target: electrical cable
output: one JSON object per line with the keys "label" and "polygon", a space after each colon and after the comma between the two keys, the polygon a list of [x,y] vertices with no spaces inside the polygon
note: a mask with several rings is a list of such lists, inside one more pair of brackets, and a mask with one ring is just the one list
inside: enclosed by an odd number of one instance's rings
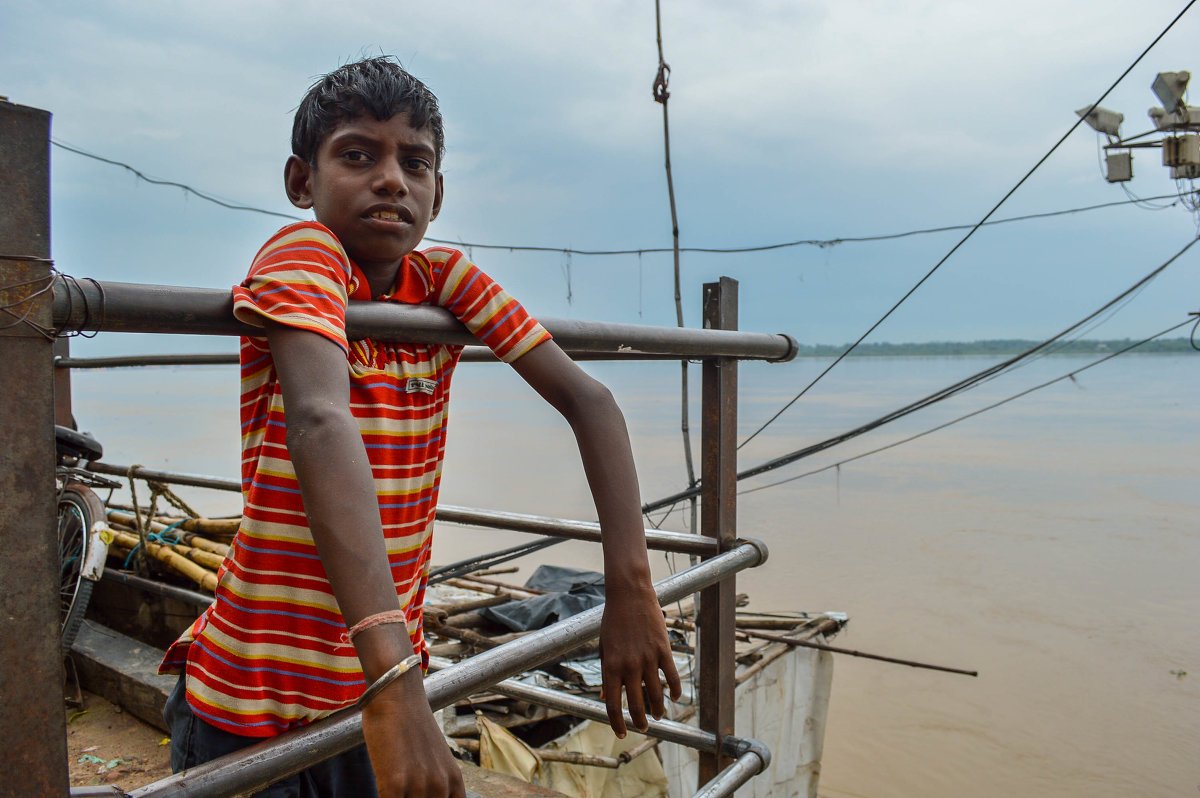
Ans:
{"label": "electrical cable", "polygon": [[[826,248],[842,244],[880,242],[916,236],[973,229],[978,226],[990,226],[1048,218],[1159,200],[1176,200],[1166,207],[1177,205],[1181,196],[1177,193],[1143,198],[1137,198],[989,220],[980,225],[964,224],[940,226],[890,233],[820,239],[802,239],[783,242],[741,247],[679,247],[679,253],[746,254],[805,246]],[[656,247],[598,250],[589,250],[553,246],[481,243],[459,240],[425,237],[425,241],[453,246],[467,250],[475,248],[499,251],[557,253],[584,256],[618,256],[674,253],[674,247]],[[52,145],[82,156],[120,167],[151,184],[180,188],[191,195],[228,209],[257,213],[301,222],[304,217],[223,200],[183,183],[151,178],[127,163],[94,154],[51,138]],[[1200,202],[1200,191],[1192,192]],[[1160,206],[1150,206],[1157,211]]]}
{"label": "electrical cable", "polygon": [[65,150],[102,162],[120,167],[132,173],[138,178],[150,184],[164,186],[175,187],[202,200],[211,202],[227,209],[250,212],[299,221],[303,221],[303,217],[268,210],[242,204],[238,204],[226,201],[182,183],[154,178],[148,176],[134,167],[126,163],[106,158],[83,150],[67,144],[51,137],[51,144]]}
{"label": "electrical cable", "polygon": [[[872,421],[838,435],[780,456],[754,467],[737,473],[736,479],[740,481],[778,468],[825,450],[969,389],[1046,349],[1056,342],[1079,329],[1135,294],[1188,251],[1200,238],[1193,238],[1178,252],[1124,291],[1094,311],[1057,334],[1014,356]],[[700,486],[693,486],[670,496],[642,505],[643,513],[663,508],[700,492]]]}
{"label": "electrical cable", "polygon": [[[876,329],[950,258],[1034,173],[1084,121],[1084,117],[1079,117],[1059,139],[991,209],[940,260],[879,319],[811,382],[769,419],[738,445],[739,450],[763,431],[792,406]],[[1097,107],[1171,29],[1193,5],[1197,0],[1189,0],[1183,9],[1101,95],[1090,107]]]}
{"label": "electrical cable", "polygon": [[991,410],[1066,379],[1074,380],[1075,376],[1091,368],[1192,323],[1188,320],[1175,325],[1140,341],[1117,351],[1078,369],[1027,389],[1001,400],[924,431],[826,466],[771,483],[739,491],[738,495],[748,494],[785,484],[809,476],[840,467],[846,464],[887,450],[920,438]]}
{"label": "electrical cable", "polygon": [[1017,355],[875,420],[828,440],[782,456],[737,474],[739,480],[761,474],[828,448],[962,392],[1026,359],[1079,328],[1135,293],[1160,274],[1200,240],[1194,238],[1173,256],[1130,287],[1095,311],[1056,335]]}

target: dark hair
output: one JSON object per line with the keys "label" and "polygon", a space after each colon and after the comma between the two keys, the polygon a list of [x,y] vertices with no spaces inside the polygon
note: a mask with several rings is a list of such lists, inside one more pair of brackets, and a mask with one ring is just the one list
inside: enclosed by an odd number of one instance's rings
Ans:
{"label": "dark hair", "polygon": [[297,109],[293,123],[292,152],[314,166],[317,152],[322,141],[331,134],[340,122],[370,113],[379,121],[385,121],[400,112],[406,112],[412,125],[418,129],[428,128],[433,135],[437,162],[434,167],[438,170],[445,150],[443,123],[436,96],[421,81],[410,74],[392,56],[379,56],[344,65],[320,79],[311,87]]}

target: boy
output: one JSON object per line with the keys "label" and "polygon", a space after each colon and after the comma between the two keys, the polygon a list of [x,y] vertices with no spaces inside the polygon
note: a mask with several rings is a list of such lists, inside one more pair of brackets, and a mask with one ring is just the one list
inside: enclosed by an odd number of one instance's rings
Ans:
{"label": "boy", "polygon": [[609,392],[579,369],[515,300],[453,249],[414,250],[442,205],[443,124],[434,94],[388,57],[344,65],[313,86],[297,110],[284,186],[294,206],[313,210],[317,220],[284,227],[260,250],[244,283],[234,289],[235,316],[264,330],[265,336],[241,339],[244,520],[220,575],[215,602],[170,649],[161,670],[182,674],[164,713],[172,729],[172,767],[178,771],[323,716],[360,698],[367,686],[383,684],[362,710],[366,745],[311,769],[261,795],[371,795],[462,796],[462,779],[426,703],[420,673],[404,670],[427,655],[421,626],[430,537],[441,471],[449,384],[460,347],[347,340],[343,319],[348,299],[438,304],[450,310],[566,418],[575,433],[602,527],[607,597],[601,640],[606,701],[613,730],[622,736],[621,689],[637,726],[645,728],[645,702],[656,718],[663,714],[661,670],[675,699],[681,690],[649,575],[636,477],[624,421]]}

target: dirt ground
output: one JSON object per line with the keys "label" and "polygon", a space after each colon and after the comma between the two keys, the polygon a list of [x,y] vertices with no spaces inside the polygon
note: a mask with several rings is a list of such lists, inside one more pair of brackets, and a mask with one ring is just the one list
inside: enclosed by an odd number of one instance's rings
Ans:
{"label": "dirt ground", "polygon": [[164,732],[144,723],[98,695],[85,692],[83,708],[66,708],[68,757],[72,786],[115,785],[127,791],[170,775],[169,748]]}

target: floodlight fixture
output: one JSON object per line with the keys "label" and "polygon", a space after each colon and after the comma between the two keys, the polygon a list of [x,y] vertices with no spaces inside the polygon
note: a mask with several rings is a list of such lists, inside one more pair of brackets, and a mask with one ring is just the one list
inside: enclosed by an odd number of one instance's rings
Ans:
{"label": "floodlight fixture", "polygon": [[1163,104],[1164,109],[1170,112],[1179,110],[1183,103],[1183,98],[1191,75],[1188,71],[1158,73],[1151,87],[1154,93]]}
{"label": "floodlight fixture", "polygon": [[1106,179],[1108,183],[1127,182],[1132,180],[1132,153],[1128,150],[1109,152],[1106,156]]}
{"label": "floodlight fixture", "polygon": [[1200,129],[1200,107],[1192,106],[1185,106],[1177,111],[1170,111],[1155,107],[1148,110],[1148,114],[1154,123],[1156,130]]}
{"label": "floodlight fixture", "polygon": [[1119,138],[1119,127],[1124,118],[1123,114],[1105,109],[1099,106],[1090,106],[1077,110],[1076,114],[1082,118],[1090,127],[1097,131],[1113,137]]}

